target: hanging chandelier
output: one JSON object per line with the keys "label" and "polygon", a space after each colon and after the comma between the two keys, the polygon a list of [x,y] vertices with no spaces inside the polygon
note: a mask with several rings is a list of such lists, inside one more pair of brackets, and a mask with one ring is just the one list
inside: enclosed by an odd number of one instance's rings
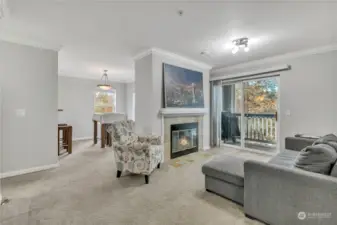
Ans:
{"label": "hanging chandelier", "polygon": [[107,71],[109,70],[104,70],[104,73],[101,78],[101,82],[102,81],[105,83],[98,84],[97,87],[103,90],[110,90],[112,88],[110,84],[108,84],[108,78]]}

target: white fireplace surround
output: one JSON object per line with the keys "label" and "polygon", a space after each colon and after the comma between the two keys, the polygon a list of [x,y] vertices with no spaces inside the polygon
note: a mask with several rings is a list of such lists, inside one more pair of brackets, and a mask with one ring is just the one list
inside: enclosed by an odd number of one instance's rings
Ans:
{"label": "white fireplace surround", "polygon": [[[164,125],[166,120],[171,120],[176,118],[177,122],[181,121],[182,118],[184,122],[194,122],[198,121],[199,135],[199,150],[204,149],[209,149],[208,145],[207,147],[203,146],[204,143],[203,138],[203,131],[204,123],[203,125],[204,117],[204,116],[208,114],[210,109],[206,108],[162,108],[159,110],[159,114],[161,117],[161,121],[162,123],[161,128],[161,132],[162,140],[164,144],[165,154],[164,159],[165,157],[165,161],[170,159],[170,137],[168,136],[169,132],[168,128]],[[201,119],[196,119],[196,118],[200,118]]]}
{"label": "white fireplace surround", "polygon": [[159,114],[163,116],[161,117],[173,117],[190,116],[202,116],[209,113],[207,108],[162,108],[159,110]]}

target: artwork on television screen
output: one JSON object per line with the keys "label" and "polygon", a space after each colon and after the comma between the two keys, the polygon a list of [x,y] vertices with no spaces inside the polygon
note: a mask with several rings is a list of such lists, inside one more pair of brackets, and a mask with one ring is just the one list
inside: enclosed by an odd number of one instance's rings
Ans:
{"label": "artwork on television screen", "polygon": [[163,68],[164,90],[164,103],[165,107],[188,108],[204,108],[203,82],[203,73],[183,68],[163,63]]}

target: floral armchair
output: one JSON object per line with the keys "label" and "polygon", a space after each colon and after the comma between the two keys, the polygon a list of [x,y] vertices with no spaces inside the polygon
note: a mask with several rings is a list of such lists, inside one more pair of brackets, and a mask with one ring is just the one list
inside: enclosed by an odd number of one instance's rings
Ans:
{"label": "floral armchair", "polygon": [[164,148],[161,142],[161,137],[153,135],[145,136],[139,136],[135,134],[134,129],[134,121],[130,120],[122,121],[115,122],[107,126],[107,131],[111,136],[113,149],[114,151],[117,169],[117,177],[119,178],[123,171],[128,171],[132,173],[141,174],[145,174],[145,181],[148,185],[150,175],[155,168],[160,168],[160,163],[162,163],[164,159]]}

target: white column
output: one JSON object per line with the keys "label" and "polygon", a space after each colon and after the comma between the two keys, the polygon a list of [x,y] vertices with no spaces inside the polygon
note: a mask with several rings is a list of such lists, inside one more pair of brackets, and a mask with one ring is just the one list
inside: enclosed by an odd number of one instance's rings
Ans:
{"label": "white column", "polygon": [[[157,49],[151,49],[140,54],[134,58],[135,62],[135,91],[136,101],[135,111],[136,131],[151,133],[163,136],[163,123],[162,118],[159,114],[160,109],[164,107],[163,97],[164,99],[163,84],[163,63],[164,63],[188,69],[202,72],[203,74],[204,107],[209,110],[210,104],[210,96],[209,71],[211,67],[205,64],[180,56],[176,54]],[[203,119],[203,127],[204,131],[202,135],[203,137],[203,148],[209,148],[210,142],[210,129],[209,114],[206,114]]]}
{"label": "white column", "polygon": [[141,133],[153,133],[152,126],[155,115],[153,104],[154,99],[153,98],[153,87],[152,82],[153,78],[152,57],[152,53],[135,61],[135,110],[136,132]]}

